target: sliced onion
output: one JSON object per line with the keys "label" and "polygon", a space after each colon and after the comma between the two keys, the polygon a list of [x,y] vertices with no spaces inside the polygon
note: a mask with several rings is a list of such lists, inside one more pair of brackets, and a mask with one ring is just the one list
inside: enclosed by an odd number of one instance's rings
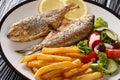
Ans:
{"label": "sliced onion", "polygon": [[110,49],[114,47],[110,44],[106,43],[104,43],[105,47]]}
{"label": "sliced onion", "polygon": [[108,30],[108,28],[106,27],[100,27],[95,29],[95,30],[99,31]]}
{"label": "sliced onion", "polygon": [[93,49],[94,48],[93,44],[97,41],[101,42],[100,41],[100,36],[94,36],[94,38],[91,38],[90,42],[89,40],[89,45],[90,49]]}
{"label": "sliced onion", "polygon": [[94,48],[94,50],[97,54],[97,49],[98,51],[99,44],[97,44]]}
{"label": "sliced onion", "polygon": [[109,30],[107,31],[109,31],[117,38],[116,41],[120,40],[118,39],[118,35],[112,30],[106,27],[100,27],[95,29],[97,31]]}

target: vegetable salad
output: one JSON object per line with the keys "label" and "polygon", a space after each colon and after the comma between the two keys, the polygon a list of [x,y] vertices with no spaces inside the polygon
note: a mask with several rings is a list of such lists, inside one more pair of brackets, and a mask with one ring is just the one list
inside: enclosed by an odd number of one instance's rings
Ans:
{"label": "vegetable salad", "polygon": [[86,55],[86,57],[82,59],[84,63],[90,63],[91,67],[93,70],[94,71],[98,71],[104,73],[102,74],[110,75],[117,71],[118,69],[118,67],[120,63],[120,42],[119,42],[117,34],[108,28],[109,26],[107,22],[108,21],[103,20],[101,17],[97,18],[95,22],[93,27],[94,27],[93,31],[92,32],[88,37],[89,38],[78,42],[77,47],[80,49],[81,53],[82,53]]}

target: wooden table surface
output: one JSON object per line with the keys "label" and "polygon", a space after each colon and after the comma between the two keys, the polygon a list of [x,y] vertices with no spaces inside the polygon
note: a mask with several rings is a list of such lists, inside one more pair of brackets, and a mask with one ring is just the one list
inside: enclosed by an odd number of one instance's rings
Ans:
{"label": "wooden table surface", "polygon": [[[10,68],[7,64],[3,59],[1,55],[0,56],[0,80],[24,80],[20,75]],[[25,0],[0,0],[0,22],[3,17],[10,9],[19,4],[22,2],[27,1]],[[109,8],[119,15],[120,17],[120,0],[91,0],[93,1],[103,5]]]}

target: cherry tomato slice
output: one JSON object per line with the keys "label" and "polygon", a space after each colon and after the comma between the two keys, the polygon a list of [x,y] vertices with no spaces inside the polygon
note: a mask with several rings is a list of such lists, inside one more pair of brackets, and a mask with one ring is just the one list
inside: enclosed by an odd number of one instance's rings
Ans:
{"label": "cherry tomato slice", "polygon": [[101,42],[100,38],[100,34],[98,32],[94,32],[89,36],[88,40],[90,49],[91,48],[92,49],[94,49],[95,46]]}
{"label": "cherry tomato slice", "polygon": [[116,59],[120,58],[120,49],[106,49],[106,53],[108,58]]}
{"label": "cherry tomato slice", "polygon": [[91,62],[96,62],[98,59],[97,54],[94,52],[92,52],[89,54],[84,58],[83,59],[83,63],[87,63],[93,61]]}
{"label": "cherry tomato slice", "polygon": [[90,39],[96,37],[94,36],[99,36],[99,33],[97,32],[92,32],[94,33],[90,34],[89,38],[88,36],[88,41],[90,41]]}

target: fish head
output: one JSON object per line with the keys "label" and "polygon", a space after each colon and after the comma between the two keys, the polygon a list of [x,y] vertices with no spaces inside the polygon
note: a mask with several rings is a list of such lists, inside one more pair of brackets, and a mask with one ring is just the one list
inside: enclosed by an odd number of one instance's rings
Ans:
{"label": "fish head", "polygon": [[27,34],[28,33],[24,31],[23,26],[22,28],[19,24],[15,23],[16,24],[11,25],[11,27],[7,35],[7,37],[11,40],[15,41],[19,41],[23,40],[26,41],[27,37],[25,37]]}
{"label": "fish head", "polygon": [[92,23],[93,25],[95,17],[93,14],[89,14],[84,16],[80,18],[79,17],[79,21],[81,21],[85,23]]}

